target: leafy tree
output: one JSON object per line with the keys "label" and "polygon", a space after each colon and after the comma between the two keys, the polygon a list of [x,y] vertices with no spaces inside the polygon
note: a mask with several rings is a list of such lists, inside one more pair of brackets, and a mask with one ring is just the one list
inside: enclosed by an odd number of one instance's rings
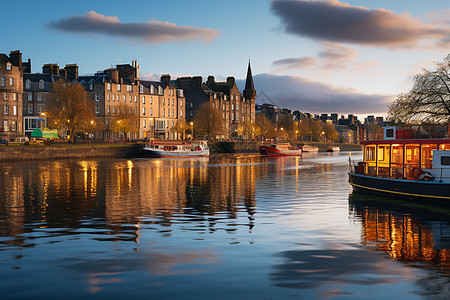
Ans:
{"label": "leafy tree", "polygon": [[238,132],[242,135],[247,139],[252,139],[255,132],[255,126],[254,122],[250,121],[245,121],[247,122],[242,122],[240,126]]}
{"label": "leafy tree", "polygon": [[181,119],[176,122],[176,123],[171,129],[172,132],[175,132],[180,134],[181,136],[182,134],[182,139],[186,138],[185,137],[185,132],[190,129],[190,125],[187,123],[186,123],[184,119]]}
{"label": "leafy tree", "polygon": [[306,137],[312,141],[313,140],[319,140],[322,131],[322,127],[319,121],[312,119],[304,119],[299,122],[298,127],[299,134],[302,136],[302,140]]}
{"label": "leafy tree", "polygon": [[95,118],[94,105],[87,97],[86,91],[81,84],[68,82],[59,79],[53,86],[49,99],[48,108],[49,106],[49,118],[60,128],[64,126],[68,129],[70,139],[73,141],[75,131],[76,132],[83,131],[83,128]]}
{"label": "leafy tree", "polygon": [[223,129],[223,120],[220,111],[212,107],[212,105],[208,102],[201,105],[198,110],[195,116],[194,121],[194,131],[198,133],[203,136],[207,136],[209,138],[221,134]]}
{"label": "leafy tree", "polygon": [[324,133],[326,141],[335,141],[339,139],[339,134],[336,130],[333,124],[324,123],[322,127],[322,130]]}
{"label": "leafy tree", "polygon": [[132,107],[124,103],[120,103],[116,108],[116,113],[113,121],[112,128],[115,132],[123,133],[128,139],[128,133],[135,132],[139,131],[138,130],[139,119],[138,114],[134,112]]}
{"label": "leafy tree", "polygon": [[424,122],[435,123],[450,122],[450,55],[448,55],[442,63],[438,63],[434,71],[430,71],[425,69],[414,77],[414,83],[412,88],[408,93],[399,95],[394,103],[389,107],[388,118],[395,122],[402,122],[411,123]]}
{"label": "leafy tree", "polygon": [[274,125],[265,115],[261,114],[257,114],[255,117],[255,127],[256,135],[260,136],[260,139],[266,138],[271,138],[275,136],[275,127]]}

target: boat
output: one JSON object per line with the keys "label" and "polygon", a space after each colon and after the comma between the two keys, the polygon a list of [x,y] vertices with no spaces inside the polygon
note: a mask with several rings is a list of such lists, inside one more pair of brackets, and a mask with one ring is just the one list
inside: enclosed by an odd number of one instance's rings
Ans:
{"label": "boat", "polygon": [[363,148],[363,161],[354,164],[349,158],[349,182],[355,191],[361,191],[394,195],[422,199],[450,199],[450,138],[425,138],[417,139],[407,138],[403,139],[394,137],[396,136],[387,132],[396,128],[385,127],[384,140],[369,140],[361,141]]}
{"label": "boat", "polygon": [[202,157],[209,156],[210,152],[206,141],[198,141],[186,143],[182,141],[178,142],[153,142],[147,145],[143,148],[144,154],[147,157],[167,158],[196,157]]}
{"label": "boat", "polygon": [[340,151],[340,147],[335,146],[331,146],[327,148],[327,152],[338,152]]}
{"label": "boat", "polygon": [[259,151],[260,149],[260,154],[266,156],[301,156],[302,154],[302,150],[294,147],[289,143],[280,143],[270,142],[264,144],[260,146]]}
{"label": "boat", "polygon": [[303,153],[317,153],[319,152],[319,148],[317,146],[307,145],[303,145],[301,148]]}

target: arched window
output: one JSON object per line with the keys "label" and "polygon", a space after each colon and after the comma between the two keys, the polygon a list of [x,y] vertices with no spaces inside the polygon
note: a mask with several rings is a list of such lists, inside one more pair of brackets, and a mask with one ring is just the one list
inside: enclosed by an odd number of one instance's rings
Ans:
{"label": "arched window", "polygon": [[28,79],[27,78],[25,85],[26,89],[31,89],[31,81]]}

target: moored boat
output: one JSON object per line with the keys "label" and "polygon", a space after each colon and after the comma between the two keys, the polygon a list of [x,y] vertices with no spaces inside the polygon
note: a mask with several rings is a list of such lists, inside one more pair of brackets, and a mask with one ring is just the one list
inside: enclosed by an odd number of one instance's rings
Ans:
{"label": "moored boat", "polygon": [[171,158],[184,157],[202,157],[209,156],[210,152],[206,141],[197,141],[190,143],[181,142],[181,141],[179,142],[157,142],[151,143],[147,145],[143,148],[144,154],[147,157]]}
{"label": "moored boat", "polygon": [[260,154],[266,156],[301,156],[302,154],[302,150],[294,147],[289,143],[278,143],[273,142],[269,143],[265,143],[265,144],[260,146]]}
{"label": "moored boat", "polygon": [[307,145],[306,144],[302,146],[301,149],[303,153],[317,153],[319,152],[319,148],[317,146]]}
{"label": "moored boat", "polygon": [[335,146],[331,146],[327,148],[327,152],[338,152],[340,151],[340,147]]}
{"label": "moored boat", "polygon": [[364,159],[356,165],[352,165],[349,174],[349,183],[357,190],[391,194],[413,198],[423,198],[450,199],[450,139],[446,138],[422,139],[405,139],[387,138],[385,133],[385,140],[361,141]]}

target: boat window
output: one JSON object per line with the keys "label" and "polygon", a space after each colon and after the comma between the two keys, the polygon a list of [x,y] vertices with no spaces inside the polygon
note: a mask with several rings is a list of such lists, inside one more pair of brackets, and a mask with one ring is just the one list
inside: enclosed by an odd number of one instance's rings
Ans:
{"label": "boat window", "polygon": [[450,150],[450,144],[441,144],[439,147],[440,150]]}
{"label": "boat window", "polygon": [[441,159],[441,165],[450,165],[450,156],[442,156]]}
{"label": "boat window", "polygon": [[374,161],[375,159],[375,146],[367,146],[366,149],[366,154],[365,158],[367,158],[364,160],[369,161]]}
{"label": "boat window", "polygon": [[406,145],[405,148],[406,153],[405,160],[405,164],[419,164],[419,145]]}
{"label": "boat window", "polygon": [[377,160],[381,162],[385,162],[388,163],[389,161],[389,148],[391,148],[387,145],[379,145],[378,147]]}
{"label": "boat window", "polygon": [[398,145],[392,145],[392,153],[391,162],[394,164],[403,164],[403,145]]}
{"label": "boat window", "polygon": [[437,145],[435,144],[422,144],[421,149],[422,152],[421,157],[421,167],[424,168],[428,169],[432,168],[432,162],[433,154],[433,150],[437,150]]}

